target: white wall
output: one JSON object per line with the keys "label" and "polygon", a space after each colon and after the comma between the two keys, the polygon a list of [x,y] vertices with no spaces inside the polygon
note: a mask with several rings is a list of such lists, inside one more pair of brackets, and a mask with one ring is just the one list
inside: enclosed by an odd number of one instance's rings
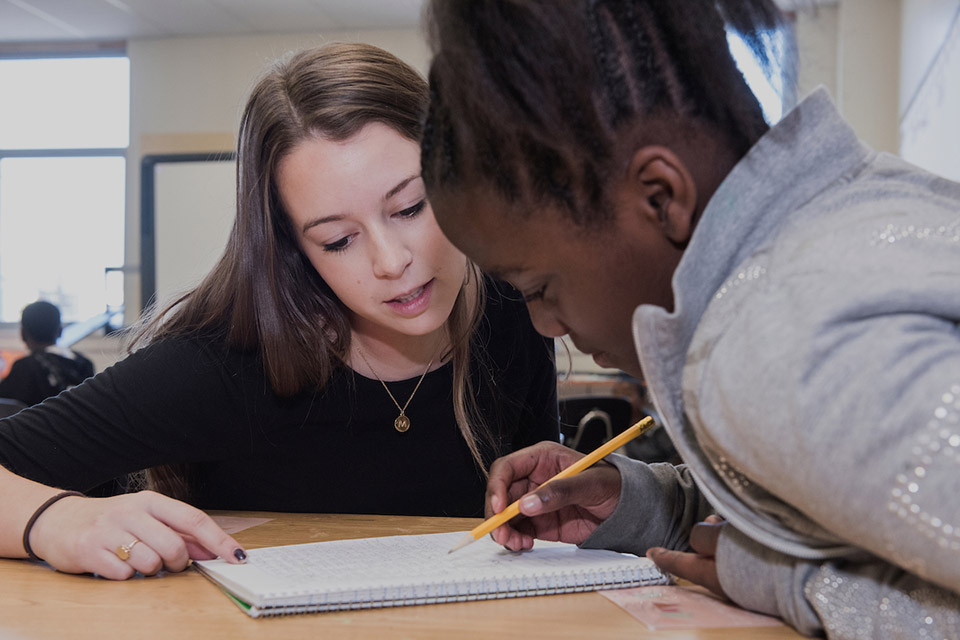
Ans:
{"label": "white wall", "polygon": [[382,47],[425,73],[429,58],[428,48],[418,29],[361,31],[258,36],[137,40],[128,43],[131,71],[131,133],[128,163],[125,261],[129,271],[124,281],[128,323],[135,319],[140,307],[140,160],[145,154],[229,151],[233,149],[240,115],[248,91],[271,63],[288,52],[332,41],[363,41]]}

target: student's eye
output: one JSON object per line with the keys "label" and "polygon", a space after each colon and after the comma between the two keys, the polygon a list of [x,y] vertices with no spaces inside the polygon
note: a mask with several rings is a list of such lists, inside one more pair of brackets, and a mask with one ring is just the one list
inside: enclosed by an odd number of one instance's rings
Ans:
{"label": "student's eye", "polygon": [[413,218],[423,211],[426,204],[426,200],[421,200],[413,205],[396,213],[395,215],[401,218]]}
{"label": "student's eye", "polygon": [[522,295],[524,302],[528,304],[537,301],[542,300],[544,296],[546,285],[543,285],[538,289],[530,293]]}
{"label": "student's eye", "polygon": [[330,243],[323,244],[322,247],[323,251],[328,252],[339,252],[344,251],[347,247],[350,241],[350,236],[345,236],[345,237]]}

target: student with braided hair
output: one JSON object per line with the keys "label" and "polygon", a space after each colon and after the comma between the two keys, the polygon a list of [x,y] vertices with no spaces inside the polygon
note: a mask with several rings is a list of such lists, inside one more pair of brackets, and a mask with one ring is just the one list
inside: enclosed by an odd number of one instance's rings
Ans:
{"label": "student with braided hair", "polygon": [[647,554],[663,568],[727,596],[740,606],[780,616],[804,634],[843,638],[960,638],[960,309],[960,187],[861,144],[821,89],[770,128],[728,49],[726,27],[737,29],[762,54],[770,32],[787,26],[774,4],[768,1],[642,0],[433,0],[427,12],[434,54],[430,74],[432,98],[421,149],[423,174],[438,222],[448,237],[483,269],[505,278],[523,293],[538,331],[549,336],[566,335],[599,363],[643,377],[684,465],[649,465],[617,456],[573,478],[538,486],[580,454],[546,442],[506,456],[493,464],[487,491],[488,516],[520,498],[522,516],[494,532],[495,540],[512,549],[529,548],[536,537]]}

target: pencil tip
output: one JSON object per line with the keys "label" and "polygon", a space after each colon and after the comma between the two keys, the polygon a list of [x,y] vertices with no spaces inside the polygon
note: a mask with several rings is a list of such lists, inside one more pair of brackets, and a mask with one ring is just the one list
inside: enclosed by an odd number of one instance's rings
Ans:
{"label": "pencil tip", "polygon": [[448,552],[448,554],[452,553],[466,546],[475,540],[468,532],[464,537],[459,540]]}

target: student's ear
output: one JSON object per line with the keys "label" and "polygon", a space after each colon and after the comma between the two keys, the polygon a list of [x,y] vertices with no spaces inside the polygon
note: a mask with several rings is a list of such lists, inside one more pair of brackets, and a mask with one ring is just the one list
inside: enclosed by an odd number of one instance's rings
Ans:
{"label": "student's ear", "polygon": [[686,166],[674,152],[664,146],[646,146],[637,150],[632,158],[628,174],[635,201],[641,214],[645,216],[660,229],[666,238],[676,245],[683,246],[688,242],[693,230],[697,199],[696,185]]}

